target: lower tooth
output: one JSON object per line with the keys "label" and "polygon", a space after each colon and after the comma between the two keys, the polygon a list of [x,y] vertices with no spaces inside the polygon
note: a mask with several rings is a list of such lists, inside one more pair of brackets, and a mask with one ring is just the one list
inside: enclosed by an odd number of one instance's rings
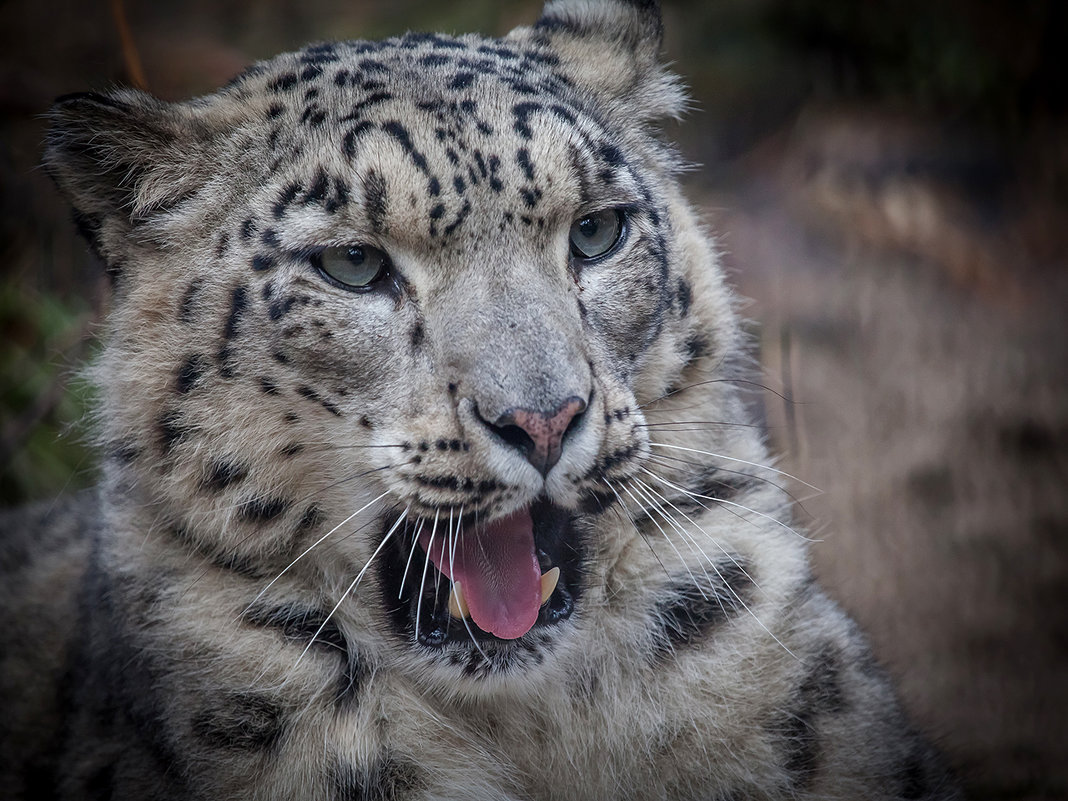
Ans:
{"label": "lower tooth", "polygon": [[454,582],[451,590],[449,594],[449,612],[452,617],[460,619],[467,619],[470,614],[467,604],[463,596],[461,586],[459,582]]}
{"label": "lower tooth", "polygon": [[541,604],[544,605],[552,594],[558,584],[560,573],[559,567],[554,567],[541,576]]}

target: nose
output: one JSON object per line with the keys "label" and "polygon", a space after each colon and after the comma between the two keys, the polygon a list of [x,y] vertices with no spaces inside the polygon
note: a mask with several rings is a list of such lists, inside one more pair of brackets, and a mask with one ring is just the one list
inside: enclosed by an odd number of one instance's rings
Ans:
{"label": "nose", "polygon": [[484,423],[508,444],[521,452],[544,477],[560,459],[563,440],[567,433],[577,426],[587,406],[587,401],[577,396],[570,396],[551,412],[517,408],[508,409],[491,422],[483,419]]}

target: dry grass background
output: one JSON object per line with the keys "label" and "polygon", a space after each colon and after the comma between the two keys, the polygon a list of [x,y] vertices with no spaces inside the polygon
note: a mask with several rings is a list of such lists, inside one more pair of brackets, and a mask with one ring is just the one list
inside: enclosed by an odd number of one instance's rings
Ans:
{"label": "dry grass background", "polygon": [[[786,469],[822,489],[817,496],[798,484],[798,520],[820,538],[813,551],[822,578],[870,632],[877,651],[897,676],[911,712],[939,740],[976,799],[1068,799],[1068,155],[1064,105],[1046,95],[1049,52],[1065,52],[1059,0],[941,3],[947,14],[910,26],[906,14],[932,14],[928,3],[850,5],[829,0],[665,0],[669,56],[693,83],[697,109],[676,135],[688,157],[706,166],[687,178],[716,230],[735,281],[746,296],[770,391],[762,396],[771,438]],[[92,482],[93,471],[77,432],[88,394],[66,379],[86,356],[108,291],[37,164],[45,111],[54,96],[128,80],[119,39],[107,2],[9,0],[0,5],[0,284],[0,502],[11,503]],[[380,2],[197,0],[149,3],[127,0],[127,14],[149,87],[165,98],[179,98],[213,89],[253,60],[313,39],[372,37],[413,29],[501,31],[534,18],[540,3],[470,0],[448,7],[407,0]],[[982,99],[978,115],[940,104],[944,97]],[[938,33],[954,12],[975,28]],[[802,46],[791,57],[781,42]]]}

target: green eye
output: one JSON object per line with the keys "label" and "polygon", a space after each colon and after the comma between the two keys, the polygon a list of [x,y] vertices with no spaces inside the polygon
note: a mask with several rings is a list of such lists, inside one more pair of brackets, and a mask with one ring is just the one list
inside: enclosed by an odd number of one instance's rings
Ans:
{"label": "green eye", "polygon": [[619,209],[608,209],[586,215],[576,220],[572,225],[570,231],[570,246],[572,255],[577,259],[588,260],[603,256],[613,249],[622,238],[624,231],[624,215]]}
{"label": "green eye", "polygon": [[355,290],[367,288],[384,275],[389,267],[389,258],[383,251],[370,246],[359,245],[355,246],[327,247],[313,257],[313,262],[320,272],[332,283],[342,288]]}

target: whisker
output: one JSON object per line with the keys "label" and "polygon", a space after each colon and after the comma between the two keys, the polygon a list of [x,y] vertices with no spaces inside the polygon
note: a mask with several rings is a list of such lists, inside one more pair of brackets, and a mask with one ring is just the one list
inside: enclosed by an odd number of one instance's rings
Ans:
{"label": "whisker", "polygon": [[388,489],[346,518],[317,540],[289,563],[283,570],[262,589],[243,611],[241,616],[245,615],[263,596],[274,584],[284,576],[287,571],[329,537],[360,514],[389,494]]}
{"label": "whisker", "polygon": [[626,520],[646,544],[666,575],[669,575],[668,571],[656,550],[646,535],[639,528],[633,518],[628,507],[622,497],[608,479],[602,477],[602,481],[606,484],[616,497],[623,514]]}
{"label": "whisker", "polygon": [[[662,431],[688,431],[705,430],[697,426],[709,426],[737,428],[763,428],[758,424],[708,420],[675,420],[657,423],[653,422],[639,423],[634,424],[634,428],[656,428]],[[678,429],[670,428],[672,426],[694,426],[694,428],[682,428]]]}
{"label": "whisker", "polygon": [[821,489],[799,478],[779,469],[739,458],[684,446],[672,445],[665,443],[649,442],[650,446],[690,452],[721,459],[741,463],[778,474],[797,482],[817,492],[823,494]]}
{"label": "whisker", "polygon": [[[688,536],[684,529],[672,516],[668,515],[660,504],[639,486],[640,482],[631,478],[630,482],[634,489],[646,498],[669,525],[677,531],[695,556],[702,557],[704,561],[711,563],[710,559],[692,538]],[[704,599],[707,600],[703,587],[693,575],[684,559],[679,554],[679,558],[687,568],[693,582]],[[712,581],[704,567],[703,562],[699,559],[701,569],[711,586]],[[669,535],[661,529],[666,539]]]}
{"label": "whisker", "polygon": [[735,502],[697,493],[677,485],[643,467],[639,469],[663,483],[693,498],[699,498],[738,508],[766,519],[783,528],[806,542],[815,542],[781,521],[770,515]]}
{"label": "whisker", "polygon": [[675,553],[679,560],[686,569],[695,586],[700,586],[682,555],[674,545],[664,530],[652,515],[632,493],[626,484],[620,484],[621,488],[633,499],[638,506],[660,531],[664,535],[664,539]]}
{"label": "whisker", "polygon": [[[808,496],[804,499],[800,498],[785,487],[767,478],[739,470],[734,470],[716,466],[715,471],[752,479],[771,486],[788,496],[798,508],[808,514],[804,506],[804,501],[816,496]],[[672,462],[695,468],[706,469],[710,466],[706,463],[693,461],[667,455],[650,456],[647,461],[669,469],[677,469],[676,465],[667,463]]]}
{"label": "whisker", "polygon": [[[660,498],[685,519],[698,531],[714,544],[719,550],[726,557],[759,589],[759,585],[730,551],[726,550],[715,537],[708,533],[704,528],[677,506],[665,495],[635,477],[633,481],[647,489],[651,493]],[[718,569],[715,564],[710,562],[718,574]]]}
{"label": "whisker", "polygon": [[789,403],[797,403],[775,390],[761,383],[747,379],[720,377],[690,384],[670,391],[639,406],[642,409],[674,395],[681,393],[694,388],[716,383],[728,383],[743,384],[769,392]]}
{"label": "whisker", "polygon": [[[401,514],[376,548],[356,577],[341,596],[338,601],[313,635],[290,670],[290,677],[296,669],[339,608],[359,583],[378,555],[407,516],[410,509],[410,504]],[[283,687],[288,680],[288,678],[281,683]]]}
{"label": "whisker", "polygon": [[[483,658],[488,665],[490,662],[489,657],[478,643],[466,617],[461,617],[462,622],[466,630],[473,645]],[[458,524],[457,538],[462,537],[463,533],[462,521],[463,517],[463,507],[461,506]],[[450,555],[450,570],[454,570],[452,561],[455,549],[455,543],[453,543],[453,555]]]}
{"label": "whisker", "polygon": [[414,555],[419,546],[419,538],[426,519],[420,518],[413,532],[413,539],[412,544],[402,577],[398,594],[398,600],[402,597],[409,569]]}
{"label": "whisker", "polygon": [[[781,647],[789,654],[797,660],[797,657],[767,626],[744,600],[725,578],[719,568],[715,563],[710,561],[710,565],[718,577],[721,583],[730,593],[734,598],[750,615],[763,630]],[[730,557],[732,561],[752,582],[752,578],[734,558]],[[723,603],[718,593],[716,593],[716,598],[724,612]],[[703,590],[699,587],[703,597],[705,597]],[[714,538],[710,537],[708,538],[715,542]],[[706,578],[709,578],[706,572]],[[757,586],[754,581],[754,586]]]}
{"label": "whisker", "polygon": [[435,509],[435,514],[431,533],[426,550],[424,561],[424,566],[416,605],[415,636],[417,642],[418,640],[420,625],[420,616],[427,571],[431,561],[430,556],[436,534],[436,530],[439,516],[439,511]]}

